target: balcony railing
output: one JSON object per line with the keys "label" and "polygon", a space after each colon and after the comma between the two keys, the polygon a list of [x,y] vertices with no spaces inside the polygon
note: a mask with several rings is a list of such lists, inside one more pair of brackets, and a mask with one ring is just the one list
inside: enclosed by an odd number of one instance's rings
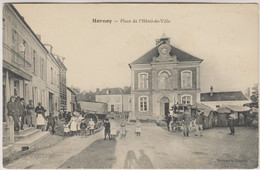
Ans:
{"label": "balcony railing", "polygon": [[7,45],[8,44],[3,43],[3,47],[4,49],[2,50],[7,50],[7,51],[10,55],[3,56],[5,57],[3,58],[10,62],[10,60],[12,64],[15,64],[21,67],[22,67],[28,71],[31,69],[31,65],[22,55],[18,53],[12,48]]}

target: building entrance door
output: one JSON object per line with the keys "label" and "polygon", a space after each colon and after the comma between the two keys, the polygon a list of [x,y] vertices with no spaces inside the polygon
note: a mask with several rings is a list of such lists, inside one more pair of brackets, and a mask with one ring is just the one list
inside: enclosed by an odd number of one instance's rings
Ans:
{"label": "building entrance door", "polygon": [[164,119],[165,117],[169,111],[169,99],[166,97],[162,97],[160,101],[160,114]]}
{"label": "building entrance door", "polygon": [[53,113],[54,109],[54,105],[53,96],[54,94],[50,92],[49,93],[49,113]]}

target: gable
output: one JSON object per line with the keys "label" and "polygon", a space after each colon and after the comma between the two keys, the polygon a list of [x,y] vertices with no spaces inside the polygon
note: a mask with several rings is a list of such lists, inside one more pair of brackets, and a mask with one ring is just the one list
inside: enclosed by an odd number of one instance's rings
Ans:
{"label": "gable", "polygon": [[[176,55],[177,57],[177,61],[181,62],[190,61],[197,61],[202,62],[203,60],[199,58],[193,56],[171,45],[170,44],[171,49],[170,54],[172,56]],[[158,50],[159,46],[157,46],[152,49],[136,60],[129,64],[151,64],[151,61],[152,63],[154,57],[158,57],[159,56],[159,52]]]}

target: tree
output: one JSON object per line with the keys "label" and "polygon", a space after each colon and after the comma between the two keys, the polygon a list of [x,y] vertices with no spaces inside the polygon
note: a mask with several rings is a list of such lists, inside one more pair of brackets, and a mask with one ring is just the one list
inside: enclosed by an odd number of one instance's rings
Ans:
{"label": "tree", "polygon": [[258,103],[258,98],[259,94],[258,89],[258,83],[256,84],[252,87],[253,92],[252,90],[252,94],[250,98],[251,99],[253,103]]}

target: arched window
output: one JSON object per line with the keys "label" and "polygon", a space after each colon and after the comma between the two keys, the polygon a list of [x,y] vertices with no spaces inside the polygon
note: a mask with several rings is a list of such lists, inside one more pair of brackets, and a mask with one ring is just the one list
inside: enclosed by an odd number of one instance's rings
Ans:
{"label": "arched window", "polygon": [[189,70],[185,70],[181,72],[181,87],[184,88],[192,88],[192,72]]}
{"label": "arched window", "polygon": [[141,90],[147,90],[148,88],[148,73],[141,72],[143,73],[139,73],[138,76],[138,89]]}
{"label": "arched window", "polygon": [[192,104],[192,96],[190,95],[183,95],[181,98],[182,104]]}
{"label": "arched window", "polygon": [[144,112],[148,111],[148,97],[146,96],[140,96],[139,99],[139,110],[140,112]]}
{"label": "arched window", "polygon": [[160,82],[158,82],[160,90],[161,89],[167,89],[168,87],[167,86],[169,82],[169,80],[170,72],[166,70],[162,70],[164,71],[159,72],[158,76],[158,80]]}

